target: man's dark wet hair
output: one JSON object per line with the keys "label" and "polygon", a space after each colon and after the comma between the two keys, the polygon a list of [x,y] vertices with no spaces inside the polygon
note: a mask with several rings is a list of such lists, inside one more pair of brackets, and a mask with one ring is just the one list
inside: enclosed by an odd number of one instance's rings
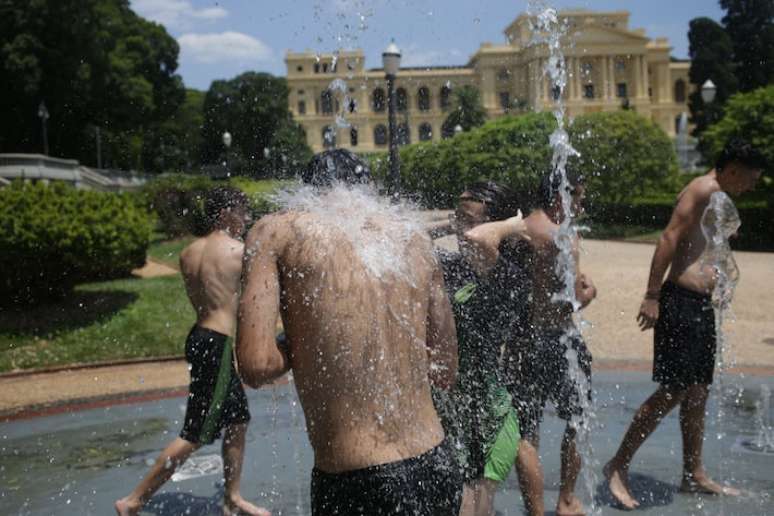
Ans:
{"label": "man's dark wet hair", "polygon": [[[559,192],[561,184],[561,175],[552,171],[545,174],[542,178],[538,190],[538,206],[544,210],[551,208]],[[570,187],[573,191],[577,187],[585,185],[585,177],[575,170],[568,168],[566,171],[567,179]]]}
{"label": "man's dark wet hair", "polygon": [[748,142],[741,139],[731,139],[725,146],[717,158],[715,165],[715,170],[720,173],[723,172],[727,165],[734,163],[738,163],[748,168],[755,170],[762,170],[766,169],[766,160],[762,153]]}
{"label": "man's dark wet hair", "polygon": [[204,204],[204,211],[207,229],[211,231],[218,221],[222,209],[245,208],[249,207],[249,200],[245,193],[239,189],[231,186],[218,186],[206,192]]}
{"label": "man's dark wet hair", "polygon": [[492,221],[504,220],[517,214],[519,207],[515,194],[510,188],[500,183],[492,181],[479,181],[468,186],[465,190],[462,200],[471,200],[483,203],[487,217]]}
{"label": "man's dark wet hair", "polygon": [[345,149],[334,149],[314,155],[302,172],[301,177],[304,183],[319,187],[331,186],[335,182],[342,182],[348,184],[364,184],[369,182],[371,175],[370,167],[366,162],[355,154]]}

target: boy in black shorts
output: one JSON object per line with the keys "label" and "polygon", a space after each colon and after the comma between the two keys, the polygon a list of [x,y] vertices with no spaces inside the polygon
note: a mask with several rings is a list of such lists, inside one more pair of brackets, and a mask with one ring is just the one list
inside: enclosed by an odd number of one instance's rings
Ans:
{"label": "boy in black shorts", "polygon": [[268,512],[243,499],[239,487],[247,427],[250,417],[244,389],[235,369],[231,336],[234,332],[244,246],[240,238],[249,219],[248,200],[241,191],[228,187],[218,187],[207,193],[205,209],[211,229],[209,234],[194,241],[181,253],[180,264],[188,296],[197,314],[197,321],[188,336],[185,350],[191,377],[185,420],[180,436],[167,446],[147,475],[131,494],[115,503],[115,508],[119,516],[135,515],[157,490],[161,487],[196,449],[215,441],[225,429],[222,448],[225,483],[223,514],[247,514],[257,516],[269,516]]}
{"label": "boy in black shorts", "polygon": [[[654,328],[654,358],[653,379],[660,384],[655,393],[639,408],[616,454],[604,468],[613,497],[623,508],[633,509],[639,506],[628,486],[628,470],[634,454],[670,411],[680,404],[680,424],[683,441],[683,470],[681,490],[685,492],[732,495],[739,495],[739,490],[718,484],[707,475],[701,460],[706,402],[713,377],[716,347],[716,332],[712,300],[717,274],[710,260],[706,260],[707,242],[701,226],[701,221],[713,195],[722,192],[734,196],[753,189],[765,165],[764,157],[748,143],[733,140],[725,148],[719,157],[713,170],[691,182],[679,195],[670,222],[660,238],[653,256],[647,290],[638,315],[638,321],[642,330]],[[661,283],[668,268],[667,282]]]}

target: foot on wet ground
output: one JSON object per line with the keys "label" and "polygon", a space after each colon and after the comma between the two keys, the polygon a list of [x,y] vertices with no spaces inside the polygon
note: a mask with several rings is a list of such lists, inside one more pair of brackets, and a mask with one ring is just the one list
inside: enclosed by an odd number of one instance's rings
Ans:
{"label": "foot on wet ground", "polygon": [[731,496],[737,496],[741,495],[741,490],[728,486],[724,486],[714,481],[705,474],[685,474],[681,484],[680,491],[685,493],[718,495]]}
{"label": "foot on wet ground", "polygon": [[141,507],[139,503],[130,500],[126,498],[121,499],[116,501],[114,505],[118,516],[134,516],[138,514]]}
{"label": "foot on wet ground", "polygon": [[605,476],[608,482],[609,489],[614,499],[623,509],[630,510],[636,509],[641,504],[632,496],[628,482],[628,470],[615,467],[612,463],[608,463],[603,470]]}
{"label": "foot on wet ground", "polygon": [[271,516],[271,513],[267,509],[259,507],[249,502],[240,496],[238,497],[233,497],[224,503],[223,512],[223,516]]}
{"label": "foot on wet ground", "polygon": [[561,495],[557,503],[556,516],[585,516],[585,510],[580,500],[575,495],[571,495],[567,497]]}

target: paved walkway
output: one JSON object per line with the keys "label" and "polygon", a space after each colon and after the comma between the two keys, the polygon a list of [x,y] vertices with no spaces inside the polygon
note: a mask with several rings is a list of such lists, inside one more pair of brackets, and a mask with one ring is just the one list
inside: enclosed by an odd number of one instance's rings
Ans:
{"label": "paved walkway", "polygon": [[[595,280],[600,296],[584,313],[593,326],[586,332],[598,367],[603,368],[648,370],[652,359],[652,332],[643,333],[637,327],[635,317],[645,285],[653,249],[653,245],[600,241],[584,241],[581,268]],[[64,401],[111,397],[126,393],[148,392],[185,389],[188,381],[187,364],[182,360],[168,362],[136,364],[0,378],[0,415],[18,412],[23,407],[60,404]],[[774,283],[774,253],[737,253],[736,258],[741,271],[741,278],[733,304],[736,320],[729,324],[728,333],[739,364],[749,373],[774,375]],[[446,247],[453,247],[454,237],[446,237],[439,242]]]}

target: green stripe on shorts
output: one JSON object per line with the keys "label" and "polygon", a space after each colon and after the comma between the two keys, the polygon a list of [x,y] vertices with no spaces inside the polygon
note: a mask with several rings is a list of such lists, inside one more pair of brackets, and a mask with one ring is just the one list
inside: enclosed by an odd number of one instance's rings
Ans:
{"label": "green stripe on shorts", "polygon": [[510,408],[498,433],[488,451],[484,471],[484,478],[499,482],[504,481],[507,477],[517,458],[520,439],[519,423],[514,409]]}
{"label": "green stripe on shorts", "polygon": [[208,410],[206,418],[202,426],[199,442],[207,443],[211,442],[220,418],[231,380],[232,354],[232,338],[227,338],[224,344],[216,383],[210,406]]}

